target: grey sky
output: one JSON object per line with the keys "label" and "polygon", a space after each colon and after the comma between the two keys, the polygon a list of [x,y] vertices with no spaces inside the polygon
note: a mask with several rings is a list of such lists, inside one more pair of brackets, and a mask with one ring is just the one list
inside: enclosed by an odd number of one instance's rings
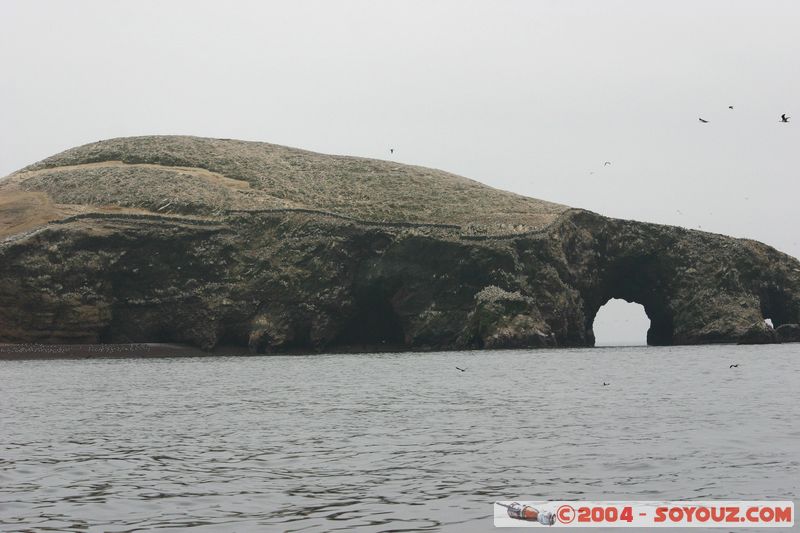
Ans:
{"label": "grey sky", "polygon": [[[0,176],[69,147],[110,137],[151,134],[184,134],[266,141],[324,152],[384,158],[449,170],[500,188],[617,217],[672,224],[758,239],[800,257],[800,214],[797,209],[800,127],[800,2],[793,1],[464,1],[147,1],[72,1],[0,0]],[[611,320],[614,338],[643,337],[643,331]],[[777,122],[783,112],[798,117],[787,125]]]}

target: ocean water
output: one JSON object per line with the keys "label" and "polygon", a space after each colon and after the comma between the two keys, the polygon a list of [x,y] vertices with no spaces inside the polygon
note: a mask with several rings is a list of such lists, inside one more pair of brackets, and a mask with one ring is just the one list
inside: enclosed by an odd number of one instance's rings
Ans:
{"label": "ocean water", "polygon": [[657,500],[764,499],[797,500],[800,492],[800,345],[758,346],[640,347],[558,350],[292,356],[0,361],[0,531],[359,531],[491,531],[494,500]]}

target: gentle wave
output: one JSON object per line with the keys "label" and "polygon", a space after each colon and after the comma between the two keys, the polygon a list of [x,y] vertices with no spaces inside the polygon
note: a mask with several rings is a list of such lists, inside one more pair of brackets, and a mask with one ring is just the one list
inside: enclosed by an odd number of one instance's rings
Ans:
{"label": "gentle wave", "polygon": [[492,528],[493,500],[796,499],[800,485],[799,417],[800,345],[601,349],[302,356],[0,361],[0,523],[3,531],[45,530],[100,531],[174,530],[221,531],[483,531]]}

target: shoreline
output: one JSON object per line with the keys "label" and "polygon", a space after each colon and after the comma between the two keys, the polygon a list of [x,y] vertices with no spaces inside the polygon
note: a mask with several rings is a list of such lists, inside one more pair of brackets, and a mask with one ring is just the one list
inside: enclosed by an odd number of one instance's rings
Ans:
{"label": "shoreline", "polygon": [[207,352],[193,346],[171,343],[139,343],[117,344],[48,344],[28,343],[22,344],[0,343],[0,360],[29,360],[123,358],[192,357],[216,355],[212,352]]}
{"label": "shoreline", "polygon": [[[463,350],[450,350],[438,348],[416,349],[393,345],[360,345],[334,348],[323,352],[293,351],[270,353],[253,353],[247,347],[236,345],[220,345],[209,351],[185,344],[173,343],[79,344],[0,343],[0,361],[32,360],[81,359],[100,359],[194,357],[223,357],[295,356],[312,355],[416,353],[458,351],[485,351],[481,349]],[[551,347],[547,348],[528,348],[532,350],[594,350],[640,348],[658,349],[664,347],[632,344],[621,344],[617,345]],[[702,346],[741,346],[736,343],[709,343]],[[527,348],[496,348],[486,351],[513,351]],[[701,345],[674,345],[668,347],[686,347],[701,346]],[[786,343],[770,343],[769,345]]]}
{"label": "shoreline", "polygon": [[[209,351],[188,344],[172,343],[145,343],[91,344],[0,343],[0,361],[11,360],[95,359],[120,358],[198,357],[229,356],[249,357],[255,356],[318,355],[320,352],[298,351],[291,351],[271,353],[253,353],[246,346],[234,345],[220,345]],[[392,353],[430,351],[434,350],[409,349],[393,345],[358,345],[332,349],[326,353]]]}

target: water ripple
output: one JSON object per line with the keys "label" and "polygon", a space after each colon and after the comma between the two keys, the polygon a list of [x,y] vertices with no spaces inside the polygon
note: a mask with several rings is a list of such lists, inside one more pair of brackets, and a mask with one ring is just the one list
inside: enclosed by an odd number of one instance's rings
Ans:
{"label": "water ripple", "polygon": [[[4,531],[182,531],[485,531],[491,527],[492,502],[501,499],[796,499],[800,482],[800,454],[797,447],[799,362],[797,345],[759,347],[736,346],[362,355],[25,361],[0,361],[0,528]],[[733,359],[742,364],[737,373],[727,367]],[[453,365],[469,367],[468,373],[455,372]]]}

